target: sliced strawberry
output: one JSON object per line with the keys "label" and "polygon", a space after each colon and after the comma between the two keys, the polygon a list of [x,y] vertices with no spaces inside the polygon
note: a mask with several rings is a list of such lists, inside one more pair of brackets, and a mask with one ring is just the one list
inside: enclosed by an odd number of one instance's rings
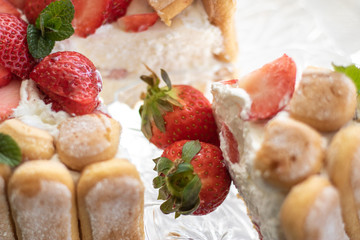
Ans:
{"label": "sliced strawberry", "polygon": [[137,14],[133,15],[125,16],[119,19],[119,24],[123,27],[126,32],[139,32],[146,31],[147,29],[155,24],[159,17],[158,17],[157,13],[153,13]]}
{"label": "sliced strawberry", "polygon": [[106,22],[109,23],[116,21],[119,18],[125,15],[128,7],[132,0],[112,0],[110,4],[109,8],[107,12],[107,18]]}
{"label": "sliced strawberry", "polygon": [[106,14],[111,4],[112,0],[80,0],[79,3],[78,9],[76,9],[73,24],[75,27],[75,33],[81,37],[85,37],[89,35],[94,33],[102,24],[106,22],[107,17]]}
{"label": "sliced strawberry", "polygon": [[33,68],[36,62],[29,52],[27,44],[27,28],[28,24],[21,19],[13,15],[4,13],[0,15],[0,65],[1,65],[9,70],[14,74],[23,79],[28,78],[30,72]]}
{"label": "sliced strawberry", "polygon": [[0,13],[6,13],[16,15],[14,16],[20,17],[20,13],[13,4],[12,4],[6,0],[0,0]]}
{"label": "sliced strawberry", "polygon": [[27,0],[8,0],[8,3],[9,1],[12,5],[21,10],[23,10],[25,6],[25,1]]}
{"label": "sliced strawberry", "polygon": [[293,95],[296,78],[296,66],[294,62],[291,58],[284,54],[283,56],[265,65],[261,68],[251,73],[240,80],[238,86],[245,89],[250,96],[252,103],[249,118],[252,120],[257,120],[270,118],[285,107]]}
{"label": "sliced strawberry", "polygon": [[5,68],[1,66],[0,67],[0,87],[6,86],[10,81],[12,77],[12,73],[10,71]]}
{"label": "sliced strawberry", "polygon": [[238,142],[237,141],[232,133],[226,124],[223,124],[221,128],[221,133],[220,133],[223,139],[225,140],[227,148],[225,150],[228,156],[231,163],[236,163],[240,160],[239,159]]}
{"label": "sliced strawberry", "polygon": [[13,112],[13,109],[17,107],[19,105],[20,99],[20,91],[21,81],[16,79],[12,80],[10,83],[5,86],[0,88],[0,94],[1,98],[0,105],[0,122],[5,120],[9,118]]}

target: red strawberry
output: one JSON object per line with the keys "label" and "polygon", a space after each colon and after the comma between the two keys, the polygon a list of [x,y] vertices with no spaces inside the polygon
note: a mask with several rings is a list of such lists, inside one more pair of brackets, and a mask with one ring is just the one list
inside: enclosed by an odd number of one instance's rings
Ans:
{"label": "red strawberry", "polygon": [[61,105],[63,110],[67,111],[69,113],[79,115],[90,113],[94,111],[98,105],[99,102],[98,97],[102,87],[102,83],[101,78],[92,62],[80,53],[74,52],[56,52],[44,58],[34,69],[30,74],[30,78],[39,84],[41,89],[56,103],[53,105]]}
{"label": "red strawberry", "polygon": [[33,68],[35,64],[35,60],[30,54],[28,50],[27,43],[27,23],[21,19],[13,15],[7,14],[0,14],[0,65],[8,69],[14,74],[23,79],[28,78],[30,72]]}
{"label": "red strawberry", "polygon": [[5,86],[1,87],[0,88],[0,94],[1,98],[0,105],[0,122],[4,121],[4,120],[8,119],[13,112],[13,109],[17,107],[19,105],[20,99],[20,91],[21,81],[17,79],[13,79],[10,83]]}
{"label": "red strawberry", "polygon": [[220,149],[214,145],[197,141],[182,140],[174,143],[166,148],[160,158],[154,160],[156,164],[155,168],[158,172],[158,176],[153,180],[154,188],[160,188],[158,199],[166,200],[160,207],[165,214],[175,212],[177,217],[181,214],[205,215],[215,210],[225,199],[229,191],[231,180],[229,174],[223,161],[222,153]]}
{"label": "red strawberry", "polygon": [[110,23],[115,21],[119,18],[125,15],[128,7],[132,0],[112,0],[109,7],[107,11],[107,18],[106,22]]}
{"label": "red strawberry", "polygon": [[292,97],[294,90],[296,78],[296,66],[293,60],[285,54],[283,56],[265,65],[261,68],[249,74],[239,81],[238,86],[245,89],[250,96],[252,103],[249,118],[252,120],[266,119],[271,117],[284,108]]}
{"label": "red strawberry", "polygon": [[6,0],[0,0],[0,13],[5,13],[12,14],[18,17],[20,17],[20,13],[16,8],[16,7]]}
{"label": "red strawberry", "polygon": [[157,13],[153,12],[155,13],[137,14],[133,15],[125,16],[119,19],[119,24],[123,26],[124,30],[127,32],[137,32],[146,31],[147,29],[155,24],[159,17],[158,17]]}
{"label": "red strawberry", "polygon": [[98,28],[105,23],[114,21],[121,16],[125,15],[127,8],[131,1],[132,0],[79,0],[80,2],[78,7],[75,11],[75,15],[73,23],[75,27],[75,33],[80,36],[85,37],[95,32],[97,28]]}
{"label": "red strawberry", "polygon": [[168,86],[159,89],[159,79],[154,72],[151,76],[141,76],[141,79],[149,84],[148,91],[143,104],[140,109],[140,114],[142,118],[142,131],[149,140],[158,147],[164,149],[172,143],[177,141],[186,139],[191,140],[199,140],[203,142],[211,143],[218,146],[219,142],[215,120],[212,111],[211,105],[201,92],[191,86],[185,85],[177,85],[171,86],[169,78],[165,71],[161,70],[162,77]]}
{"label": "red strawberry", "polygon": [[227,147],[227,149],[223,149],[227,154],[230,161],[230,162],[235,163],[239,162],[239,158],[238,143],[234,136],[226,124],[223,124],[221,128],[221,132],[220,133],[222,137],[226,143]]}
{"label": "red strawberry", "polygon": [[28,22],[34,24],[39,15],[44,8],[52,2],[57,1],[55,0],[25,0],[24,13],[26,15]]}
{"label": "red strawberry", "polygon": [[8,0],[12,5],[21,10],[23,10],[25,6],[25,1],[27,0]]}
{"label": "red strawberry", "polygon": [[10,81],[12,78],[12,73],[8,70],[1,66],[0,67],[0,87],[6,86]]}

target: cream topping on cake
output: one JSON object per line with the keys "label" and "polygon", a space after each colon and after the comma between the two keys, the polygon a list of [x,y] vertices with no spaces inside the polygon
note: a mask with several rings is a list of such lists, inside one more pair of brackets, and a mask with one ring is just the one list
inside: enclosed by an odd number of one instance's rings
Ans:
{"label": "cream topping on cake", "polygon": [[39,128],[47,131],[52,135],[56,137],[58,133],[57,127],[61,122],[70,117],[70,115],[63,111],[56,112],[51,109],[51,105],[46,103],[40,98],[41,94],[38,89],[35,82],[31,80],[24,80],[21,85],[20,92],[20,97],[21,97],[19,105],[14,111],[13,115],[14,117],[31,126]]}

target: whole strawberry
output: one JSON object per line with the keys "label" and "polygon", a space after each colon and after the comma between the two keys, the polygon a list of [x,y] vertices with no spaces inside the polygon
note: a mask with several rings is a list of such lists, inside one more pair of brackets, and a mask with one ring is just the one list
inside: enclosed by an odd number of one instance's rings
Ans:
{"label": "whole strawberry", "polygon": [[160,208],[163,213],[167,214],[175,212],[175,217],[192,214],[195,215],[205,215],[215,210],[225,199],[229,191],[231,180],[228,172],[224,163],[221,150],[214,145],[197,141],[182,140],[174,143],[165,149],[161,157],[154,160],[156,164],[155,170],[158,172],[158,176],[153,180],[154,187],[159,189],[159,194],[158,199],[165,200]]}
{"label": "whole strawberry", "polygon": [[59,106],[68,113],[77,115],[81,115],[93,112],[99,104],[98,94],[100,93],[102,86],[102,81],[100,76],[92,62],[87,58],[81,54],[76,52],[56,52],[44,58],[34,69],[30,74],[30,78],[39,84],[40,88],[54,103],[58,111]]}
{"label": "whole strawberry", "polygon": [[14,74],[23,79],[29,78],[29,74],[33,68],[35,64],[35,60],[30,54],[28,49],[27,40],[27,28],[28,24],[24,21],[14,15],[4,13],[0,13],[0,65],[9,70]]}
{"label": "whole strawberry", "polygon": [[144,103],[140,109],[140,113],[142,120],[142,124],[141,128],[144,135],[154,144],[159,148],[164,149],[172,143],[181,140],[199,140],[203,142],[211,143],[218,146],[219,142],[215,120],[212,111],[211,105],[201,92],[189,85],[176,85],[172,86],[169,77],[165,71],[161,69],[161,75],[167,86],[162,88],[159,87],[160,80],[153,71],[151,76],[141,76],[141,79],[149,84],[147,94],[144,98]]}

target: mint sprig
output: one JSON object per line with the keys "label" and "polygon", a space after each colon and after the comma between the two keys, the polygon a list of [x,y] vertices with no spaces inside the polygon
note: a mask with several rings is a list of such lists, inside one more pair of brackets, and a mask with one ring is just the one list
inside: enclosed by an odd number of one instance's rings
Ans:
{"label": "mint sprig", "polygon": [[0,163],[8,165],[11,167],[14,167],[20,164],[22,157],[20,148],[16,142],[8,135],[1,133],[0,134]]}
{"label": "mint sprig", "polygon": [[338,66],[334,64],[332,64],[335,71],[343,73],[351,79],[354,83],[357,89],[359,95],[360,93],[360,68],[359,68],[354,64],[347,66]]}
{"label": "mint sprig", "polygon": [[50,54],[55,44],[55,41],[61,41],[67,39],[75,32],[71,24],[75,14],[74,6],[70,0],[59,0],[49,4],[45,9],[43,9],[36,21],[35,25],[29,24],[27,30],[27,40],[29,51],[34,58],[43,58]]}

